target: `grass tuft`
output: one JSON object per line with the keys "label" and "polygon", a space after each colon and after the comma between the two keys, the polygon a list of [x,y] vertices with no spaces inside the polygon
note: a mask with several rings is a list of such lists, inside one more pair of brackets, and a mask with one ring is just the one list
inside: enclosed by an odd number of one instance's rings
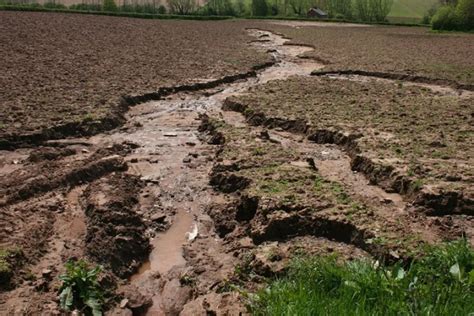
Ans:
{"label": "grass tuft", "polygon": [[288,274],[285,278],[273,281],[267,288],[250,297],[250,311],[256,315],[467,315],[474,312],[474,253],[466,241],[462,240],[427,249],[426,255],[413,261],[411,265],[405,268],[400,265],[385,266],[368,260],[358,260],[341,263],[335,256],[304,258],[295,259],[291,265]]}

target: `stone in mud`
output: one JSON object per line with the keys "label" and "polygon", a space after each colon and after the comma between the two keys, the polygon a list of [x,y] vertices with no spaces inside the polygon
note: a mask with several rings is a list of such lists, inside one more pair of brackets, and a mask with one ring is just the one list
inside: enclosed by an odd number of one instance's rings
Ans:
{"label": "stone in mud", "polygon": [[133,312],[133,315],[143,315],[152,304],[152,300],[151,297],[143,295],[135,286],[128,286],[123,288],[119,294],[123,298],[120,303],[119,307],[125,311],[130,310]]}
{"label": "stone in mud", "polygon": [[250,179],[240,176],[235,175],[231,173],[219,173],[213,172],[210,177],[210,184],[216,189],[224,193],[231,193],[245,188],[251,183]]}
{"label": "stone in mud", "polygon": [[161,294],[161,305],[166,315],[178,315],[181,311],[188,300],[191,298],[192,292],[191,288],[188,286],[181,286],[181,285],[178,279],[172,279],[166,283]]}
{"label": "stone in mud", "polygon": [[165,222],[166,218],[166,215],[162,213],[156,213],[158,214],[153,214],[150,218],[150,220],[157,223],[161,223]]}
{"label": "stone in mud", "polygon": [[239,294],[235,292],[230,292],[228,293],[209,293],[205,295],[202,295],[187,303],[182,310],[180,315],[204,315],[208,316],[221,315],[242,315],[242,311],[246,310],[243,304]]}
{"label": "stone in mud", "polygon": [[208,144],[213,145],[220,145],[225,143],[225,137],[223,133],[221,132],[215,132],[211,137],[208,142]]}
{"label": "stone in mud", "polygon": [[270,136],[267,130],[264,130],[260,132],[260,138],[264,140],[269,140],[270,138]]}
{"label": "stone in mud", "polygon": [[306,161],[312,170],[316,171],[319,169],[316,166],[315,162],[313,158],[306,158]]}
{"label": "stone in mud", "polygon": [[252,197],[245,195],[243,195],[240,200],[240,201],[237,206],[237,210],[235,218],[238,221],[250,221],[255,215],[257,211],[258,207],[259,201],[258,197]]}
{"label": "stone in mud", "polygon": [[232,232],[238,224],[235,218],[235,205],[230,204],[228,205],[215,205],[211,206],[208,210],[209,215],[211,216],[214,222],[215,229],[217,233],[221,238]]}

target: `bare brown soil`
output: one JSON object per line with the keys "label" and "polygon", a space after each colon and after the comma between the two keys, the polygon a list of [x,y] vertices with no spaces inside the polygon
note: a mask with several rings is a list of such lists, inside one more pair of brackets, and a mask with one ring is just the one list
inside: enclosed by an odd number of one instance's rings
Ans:
{"label": "bare brown soil", "polygon": [[415,203],[425,206],[429,214],[440,215],[454,213],[473,214],[472,169],[473,159],[471,130],[473,95],[458,96],[454,93],[445,93],[395,82],[381,82],[369,79],[325,78],[292,78],[286,81],[273,81],[244,96],[227,100],[227,107],[243,112],[252,123],[284,128],[308,135],[309,140],[321,143],[336,143],[344,146],[352,156],[352,169],[366,173],[372,181],[390,190],[414,196]]}
{"label": "bare brown soil", "polygon": [[[108,315],[232,315],[246,312],[246,292],[261,288],[266,278],[284,275],[290,260],[298,255],[338,253],[341,261],[362,257],[405,262],[420,254],[423,245],[466,236],[473,243],[471,143],[472,95],[444,86],[435,87],[437,92],[411,84],[350,77],[311,77],[311,72],[324,68],[322,59],[305,58],[314,48],[290,44],[278,34],[249,28],[248,22],[159,22],[84,16],[108,50],[99,51],[111,67],[97,63],[87,75],[95,85],[79,102],[57,107],[77,114],[81,107],[108,116],[120,103],[119,122],[104,125],[88,118],[68,126],[51,118],[64,116],[47,106],[37,108],[39,115],[32,123],[32,131],[22,130],[20,125],[6,131],[14,137],[2,139],[13,150],[0,152],[0,251],[7,252],[7,273],[0,271],[0,314],[13,315],[61,314],[58,304],[59,275],[64,272],[65,261],[83,258],[106,269],[99,282],[107,292],[104,309]],[[107,79],[125,75],[129,78],[103,94],[98,87]],[[61,25],[77,26],[82,17],[53,15]],[[100,96],[114,100],[123,95],[122,103],[107,102],[98,107],[86,102]],[[42,129],[52,123],[54,133],[40,132],[39,142],[24,136]],[[25,26],[43,20],[46,15],[26,13]],[[66,33],[82,45],[90,32]],[[25,118],[15,111],[30,109],[16,107],[7,115],[23,124]],[[50,51],[54,41],[27,46]],[[118,46],[139,56],[111,53]],[[121,32],[105,39],[106,30],[113,26]],[[58,78],[47,81],[49,86],[64,84]],[[91,137],[64,138],[66,130],[69,136],[85,134]],[[173,28],[173,43],[164,35]],[[235,58],[235,67],[230,70],[228,58]],[[133,49],[120,41],[125,38],[133,44]],[[166,42],[166,50],[154,37]],[[107,74],[98,73],[98,69],[107,69]],[[76,46],[77,53],[87,48]],[[118,125],[114,130],[97,133]],[[251,22],[261,28],[263,22]],[[68,94],[50,94],[61,98]],[[137,73],[128,72],[134,66]]]}
{"label": "bare brown soil", "polygon": [[357,25],[343,27],[326,22],[324,26],[311,23],[291,22],[287,23],[273,22],[265,28],[277,32],[291,38],[292,43],[310,44],[316,49],[306,54],[307,57],[325,61],[325,71],[350,70],[401,74],[446,80],[456,83],[472,86],[474,82],[474,62],[471,56],[474,49],[474,34],[443,34],[431,33],[428,28],[412,27],[380,27]]}
{"label": "bare brown soil", "polygon": [[124,122],[123,117],[127,104],[121,97],[156,92],[159,88],[206,81],[249,71],[253,68],[268,61],[268,57],[249,48],[246,44],[250,39],[243,28],[244,22],[200,22],[162,21],[79,15],[55,14],[53,19],[48,13],[0,12],[1,75],[0,149],[26,143],[35,143],[47,139],[78,135],[89,135],[115,127]]}

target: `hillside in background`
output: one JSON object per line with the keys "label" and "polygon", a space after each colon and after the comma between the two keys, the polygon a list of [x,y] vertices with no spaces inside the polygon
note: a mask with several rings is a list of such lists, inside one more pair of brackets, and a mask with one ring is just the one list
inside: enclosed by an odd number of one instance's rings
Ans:
{"label": "hillside in background", "polygon": [[436,0],[394,0],[393,6],[390,15],[392,17],[401,17],[418,18],[422,18],[427,11],[438,1]]}

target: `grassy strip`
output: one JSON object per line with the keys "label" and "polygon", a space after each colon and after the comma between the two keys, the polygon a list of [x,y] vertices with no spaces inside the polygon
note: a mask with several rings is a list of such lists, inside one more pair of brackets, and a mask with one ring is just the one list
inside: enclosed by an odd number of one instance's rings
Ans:
{"label": "grassy strip", "polygon": [[140,13],[128,12],[118,12],[96,11],[77,10],[67,9],[55,9],[33,6],[23,5],[0,5],[0,10],[9,11],[18,11],[41,12],[70,13],[78,14],[82,14],[103,15],[108,16],[127,17],[131,18],[154,19],[169,19],[192,20],[224,20],[231,19],[234,17],[228,16],[211,16],[189,15],[181,15],[159,14]]}
{"label": "grassy strip", "polygon": [[426,255],[413,261],[405,270],[401,265],[385,266],[366,260],[358,260],[350,262],[340,263],[335,256],[296,259],[292,264],[288,274],[285,278],[273,281],[269,286],[252,298],[250,308],[254,315],[470,315],[474,310],[474,252],[465,241],[457,241],[429,249]]}
{"label": "grassy strip", "polygon": [[[39,6],[23,5],[0,5],[0,10],[9,11],[49,12],[66,13],[87,14],[113,16],[124,17],[148,19],[170,19],[193,20],[227,20],[237,18],[230,16],[217,16],[195,15],[183,15],[161,14],[140,13],[130,12],[121,12],[99,11],[82,10],[51,8],[47,8]],[[401,26],[428,27],[428,25],[413,23],[402,23],[380,22],[366,22],[341,19],[332,19],[318,20],[313,18],[297,17],[262,16],[247,16],[240,19],[263,20],[277,20],[300,21],[325,22],[328,23],[344,23],[363,24],[376,25]]]}

